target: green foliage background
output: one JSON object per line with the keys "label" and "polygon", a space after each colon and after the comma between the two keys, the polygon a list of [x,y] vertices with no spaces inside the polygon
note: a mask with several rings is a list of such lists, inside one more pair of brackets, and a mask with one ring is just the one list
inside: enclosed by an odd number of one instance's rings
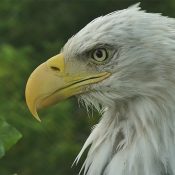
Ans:
{"label": "green foliage background", "polygon": [[[0,161],[0,175],[72,175],[77,174],[81,164],[76,167],[71,168],[72,163],[90,132],[90,128],[100,119],[95,113],[95,117],[87,117],[85,110],[81,109],[74,98],[63,102],[49,109],[42,111],[40,115],[43,116],[42,123],[39,123],[32,118],[25,104],[24,92],[27,79],[35,67],[48,58],[58,53],[61,48],[67,40],[69,38],[94,18],[116,10],[125,8],[137,2],[136,0],[79,0],[75,1],[57,0],[1,0],[0,3],[0,141],[4,139],[4,148],[2,148],[0,142],[0,151],[2,154],[2,149],[11,147],[23,134],[23,138],[10,150],[6,154]],[[141,0],[141,7],[149,12],[156,12],[173,17],[175,17],[175,0]],[[6,138],[10,139],[9,143]]]}

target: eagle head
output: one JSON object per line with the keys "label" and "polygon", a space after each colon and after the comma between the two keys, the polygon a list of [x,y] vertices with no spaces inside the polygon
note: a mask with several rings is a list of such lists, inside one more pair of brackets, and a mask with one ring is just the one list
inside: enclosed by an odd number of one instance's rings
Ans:
{"label": "eagle head", "polygon": [[[175,111],[173,107],[175,103],[175,20],[171,18],[165,17],[159,14],[147,13],[141,10],[137,4],[127,9],[114,12],[104,16],[98,17],[87,25],[75,35],[68,40],[59,54],[51,58],[39,66],[31,75],[27,83],[26,90],[26,99],[29,109],[34,116],[39,120],[37,110],[54,104],[71,96],[75,95],[88,106],[92,105],[98,109],[105,109],[103,118],[91,134],[78,158],[88,145],[92,145],[84,166],[86,173],[91,175],[112,174],[122,175],[125,169],[131,175],[137,175],[142,168],[148,167],[147,171],[139,173],[145,175],[148,170],[152,174],[157,175],[158,170],[154,167],[169,164],[164,162],[170,154],[167,153],[167,157],[162,153],[171,149],[166,144],[173,145],[174,139],[170,141],[167,137],[171,136],[175,138],[173,129],[175,126],[175,118],[171,115]],[[99,160],[103,161],[99,166],[98,162]],[[138,165],[133,165],[134,159]],[[155,166],[150,163],[156,162]],[[118,169],[114,171],[116,165]],[[144,155],[140,155],[141,151]],[[98,166],[98,170],[94,168]],[[175,155],[175,150],[172,154]]]}

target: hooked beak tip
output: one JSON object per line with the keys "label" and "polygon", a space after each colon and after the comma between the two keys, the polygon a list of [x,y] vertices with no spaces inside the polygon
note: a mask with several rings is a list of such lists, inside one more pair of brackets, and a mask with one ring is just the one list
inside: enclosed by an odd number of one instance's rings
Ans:
{"label": "hooked beak tip", "polygon": [[32,114],[37,121],[41,122],[41,118],[40,120],[38,113],[36,111],[33,113]]}

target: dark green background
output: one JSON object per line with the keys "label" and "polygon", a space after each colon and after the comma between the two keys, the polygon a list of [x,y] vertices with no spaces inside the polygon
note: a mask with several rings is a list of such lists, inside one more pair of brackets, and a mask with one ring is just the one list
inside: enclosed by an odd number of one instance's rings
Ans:
{"label": "dark green background", "polygon": [[[55,0],[0,0],[0,117],[3,118],[22,133],[23,137],[0,161],[0,175],[14,175],[15,173],[19,175],[74,175],[78,173],[81,163],[76,167],[71,168],[71,165],[90,132],[90,128],[99,120],[99,116],[95,113],[93,117],[88,117],[85,110],[78,106],[76,99],[73,98],[41,112],[42,119],[42,123],[39,123],[32,118],[26,106],[24,95],[25,85],[28,77],[34,68],[42,62],[53,55],[57,54],[68,38],[77,32],[84,26],[94,18],[116,10],[125,8],[139,1],[133,0],[81,0],[77,1]],[[149,12],[156,12],[173,17],[175,17],[175,0],[145,0],[141,2],[141,7]]]}

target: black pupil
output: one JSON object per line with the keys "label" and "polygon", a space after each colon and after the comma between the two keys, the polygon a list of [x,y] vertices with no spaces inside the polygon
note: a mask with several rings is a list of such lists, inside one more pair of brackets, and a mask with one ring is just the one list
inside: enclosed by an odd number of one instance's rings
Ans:
{"label": "black pupil", "polygon": [[104,53],[100,50],[98,50],[96,51],[96,55],[98,58],[102,58],[103,54]]}

